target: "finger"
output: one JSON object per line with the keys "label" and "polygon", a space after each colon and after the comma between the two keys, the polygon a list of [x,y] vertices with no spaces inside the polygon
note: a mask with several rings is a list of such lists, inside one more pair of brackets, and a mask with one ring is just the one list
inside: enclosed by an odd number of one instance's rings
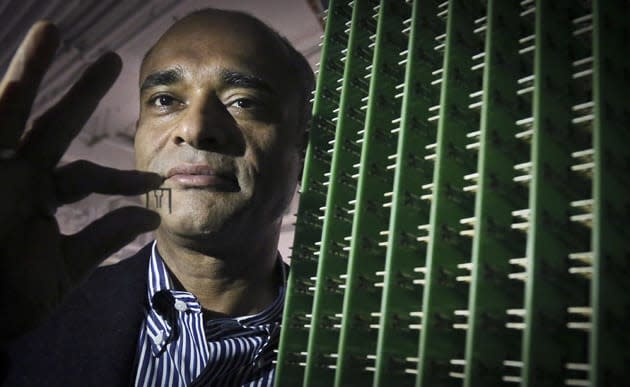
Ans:
{"label": "finger", "polygon": [[2,88],[0,96],[0,117],[2,117],[2,126],[0,129],[0,149],[7,151],[14,151],[17,147],[19,139],[23,132],[25,123],[28,117],[30,107],[26,108],[22,102],[24,99],[24,87],[18,82],[10,82]]}
{"label": "finger", "polygon": [[158,174],[133,170],[120,170],[113,168],[101,166],[85,160],[79,160],[58,168],[55,172],[55,190],[58,204],[70,203],[81,199],[93,193],[120,195],[138,195],[157,188],[162,184],[163,178]]}
{"label": "finger", "polygon": [[94,63],[88,67],[81,77],[58,103],[36,120],[32,129],[28,134],[18,154],[23,157],[45,168],[51,168],[55,166],[73,139],[80,130],[96,108],[98,104],[117,78],[121,68],[120,58],[114,53],[107,53]]}
{"label": "finger", "polygon": [[2,117],[2,131],[0,137],[0,148],[7,148],[14,149],[25,128],[38,88],[45,73],[52,61],[59,44],[59,34],[57,29],[51,22],[41,21],[33,25],[17,50],[0,85],[0,117]]}
{"label": "finger", "polygon": [[113,211],[96,220],[78,233],[64,238],[63,250],[67,272],[72,283],[77,283],[91,270],[103,260],[129,243],[140,234],[154,229],[160,224],[160,217],[155,212],[139,207],[124,207]]}

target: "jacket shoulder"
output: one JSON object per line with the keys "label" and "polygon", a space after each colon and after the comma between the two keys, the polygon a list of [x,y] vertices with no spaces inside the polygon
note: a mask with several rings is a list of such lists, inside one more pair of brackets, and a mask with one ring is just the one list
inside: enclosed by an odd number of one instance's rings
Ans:
{"label": "jacket shoulder", "polygon": [[35,330],[11,343],[6,354],[7,379],[3,382],[17,386],[57,385],[61,386],[80,385],[108,386],[129,385],[134,361],[138,336],[146,306],[147,272],[151,245],[147,245],[133,256],[115,264],[98,268],[88,278],[69,294],[48,320]]}

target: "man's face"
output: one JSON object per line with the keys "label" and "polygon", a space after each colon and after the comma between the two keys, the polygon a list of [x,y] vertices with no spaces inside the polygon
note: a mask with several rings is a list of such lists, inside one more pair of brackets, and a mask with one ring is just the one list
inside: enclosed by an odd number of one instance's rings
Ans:
{"label": "man's face", "polygon": [[276,39],[248,20],[223,16],[188,20],[180,23],[159,41],[143,65],[140,73],[141,91],[140,100],[141,106],[135,141],[137,169],[160,173],[165,179],[163,187],[172,189],[172,214],[164,204],[159,210],[162,218],[161,230],[183,238],[201,239],[252,232],[278,223],[294,191],[299,171],[301,128],[297,128],[299,107],[296,88],[287,76],[286,55]]}

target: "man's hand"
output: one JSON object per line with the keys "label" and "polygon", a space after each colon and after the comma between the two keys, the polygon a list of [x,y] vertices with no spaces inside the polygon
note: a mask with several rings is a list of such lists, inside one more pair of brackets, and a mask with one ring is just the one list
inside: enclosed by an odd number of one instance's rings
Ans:
{"label": "man's hand", "polygon": [[56,168],[57,164],[72,141],[118,76],[121,66],[120,58],[114,53],[106,54],[87,68],[79,80],[51,109],[35,120],[30,131],[24,136],[25,128],[38,87],[53,58],[59,43],[58,31],[51,23],[39,22],[30,31],[15,55],[0,87],[0,222],[0,309],[1,316],[0,343],[26,332],[46,317],[68,290],[83,278],[102,260],[131,241],[139,234],[155,228],[159,223],[159,215],[140,207],[127,207],[111,212],[74,235],[62,236],[53,214],[58,206],[81,199],[93,192],[109,194],[136,195],[158,187],[162,183],[159,175],[135,171],[121,171],[82,161]]}

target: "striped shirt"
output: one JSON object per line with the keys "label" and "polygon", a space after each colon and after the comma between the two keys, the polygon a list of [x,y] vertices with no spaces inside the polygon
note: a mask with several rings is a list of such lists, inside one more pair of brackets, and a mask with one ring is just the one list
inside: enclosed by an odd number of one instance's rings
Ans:
{"label": "striped shirt", "polygon": [[217,318],[205,321],[197,298],[190,293],[173,289],[170,276],[154,242],[148,270],[148,297],[149,303],[145,319],[142,325],[137,350],[137,368],[134,386],[273,386],[275,353],[278,343],[286,283],[284,264],[280,265],[282,269],[283,284],[275,301],[262,312],[251,316]]}

